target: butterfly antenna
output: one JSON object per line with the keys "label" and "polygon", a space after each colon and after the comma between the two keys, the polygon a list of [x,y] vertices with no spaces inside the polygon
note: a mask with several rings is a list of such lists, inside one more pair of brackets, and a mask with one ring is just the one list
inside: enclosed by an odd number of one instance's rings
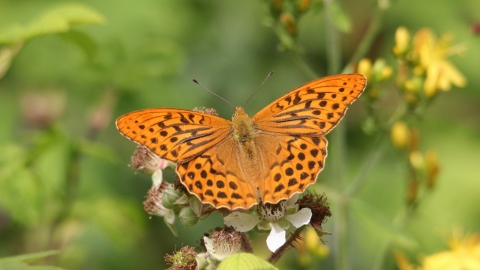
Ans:
{"label": "butterfly antenna", "polygon": [[217,97],[221,99],[227,103],[233,108],[235,109],[235,106],[234,106],[227,100],[215,93],[211,91],[207,88],[198,82],[196,79],[192,78],[192,81],[197,84],[199,85],[205,90]]}
{"label": "butterfly antenna", "polygon": [[244,109],[247,103],[255,94],[264,84],[267,80],[274,72],[273,70],[269,72],[269,73],[261,84],[252,94],[246,101],[243,107]]}

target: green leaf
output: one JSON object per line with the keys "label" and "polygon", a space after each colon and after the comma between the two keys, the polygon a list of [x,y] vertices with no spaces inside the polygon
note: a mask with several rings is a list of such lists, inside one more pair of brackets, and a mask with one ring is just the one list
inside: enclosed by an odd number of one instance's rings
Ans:
{"label": "green leaf", "polygon": [[348,33],[350,32],[352,27],[350,19],[343,8],[340,4],[339,2],[335,1],[327,5],[328,9],[327,12],[329,12],[332,18],[334,24],[338,30],[344,33]]}
{"label": "green leaf", "polygon": [[252,254],[248,253],[237,253],[230,256],[221,263],[217,269],[218,270],[247,270],[251,269],[262,270],[272,270],[277,269],[276,267],[262,259]]}
{"label": "green leaf", "polygon": [[0,49],[0,79],[5,75],[8,70],[9,69],[14,57],[15,57],[22,47],[23,45],[22,43],[18,43],[7,47]]}
{"label": "green leaf", "polygon": [[48,251],[40,252],[36,253],[26,254],[16,256],[8,257],[0,259],[0,270],[7,270],[63,270],[64,268],[53,266],[44,266],[42,265],[30,266],[25,262],[32,262],[40,260],[50,256],[58,254],[59,252],[55,250]]}
{"label": "green leaf", "polygon": [[9,257],[0,259],[0,261],[5,259],[9,259],[17,261],[28,262],[32,262],[40,260],[46,258],[46,257],[59,254],[59,251],[57,250],[50,250],[48,251],[39,252],[33,253],[25,254],[14,256]]}
{"label": "green leaf", "polygon": [[96,53],[98,49],[97,43],[88,35],[83,32],[76,30],[72,30],[65,33],[63,33],[59,34],[60,37],[66,41],[71,43],[77,46],[84,51],[86,55],[90,58],[92,58]]}
{"label": "green leaf", "polygon": [[86,6],[76,3],[69,3],[56,6],[47,11],[26,25],[16,24],[10,26],[4,29],[0,30],[0,44],[12,44],[26,41],[34,37],[51,34],[56,34],[68,32],[72,27],[77,26],[93,24],[101,24],[105,22],[104,18],[101,14]]}

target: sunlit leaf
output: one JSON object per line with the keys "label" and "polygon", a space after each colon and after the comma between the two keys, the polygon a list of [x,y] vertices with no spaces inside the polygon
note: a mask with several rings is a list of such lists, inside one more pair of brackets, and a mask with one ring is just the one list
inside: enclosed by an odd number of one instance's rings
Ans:
{"label": "sunlit leaf", "polygon": [[221,263],[217,269],[220,270],[246,270],[250,269],[265,270],[271,270],[278,269],[266,261],[252,254],[248,253],[238,253],[230,256]]}
{"label": "sunlit leaf", "polygon": [[68,4],[64,4],[53,7],[42,14],[25,25],[15,24],[0,30],[0,44],[11,44],[29,40],[34,37],[51,34],[65,33],[75,26],[95,24],[101,24],[105,22],[104,17],[99,13],[84,5],[76,3],[70,3]]}
{"label": "sunlit leaf", "polygon": [[33,253],[25,254],[14,256],[12,256],[4,259],[10,259],[18,261],[27,262],[32,262],[40,260],[45,258],[51,256],[59,254],[59,251],[55,250],[51,250],[47,251]]}

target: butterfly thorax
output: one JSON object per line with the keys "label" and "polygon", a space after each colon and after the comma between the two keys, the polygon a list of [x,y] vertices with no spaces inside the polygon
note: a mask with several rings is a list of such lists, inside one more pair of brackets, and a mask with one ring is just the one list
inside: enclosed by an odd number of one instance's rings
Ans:
{"label": "butterfly thorax", "polygon": [[241,145],[241,147],[248,158],[252,161],[255,156],[255,147],[254,142],[255,130],[252,119],[246,114],[243,108],[237,107],[233,116],[232,119],[233,138]]}

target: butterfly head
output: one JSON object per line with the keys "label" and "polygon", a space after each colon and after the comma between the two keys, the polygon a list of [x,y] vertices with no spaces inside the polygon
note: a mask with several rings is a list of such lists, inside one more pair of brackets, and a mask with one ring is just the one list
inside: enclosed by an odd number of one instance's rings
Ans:
{"label": "butterfly head", "polygon": [[236,106],[235,111],[232,117],[232,121],[233,121],[239,116],[244,116],[248,117],[248,115],[247,115],[242,107],[237,107]]}

